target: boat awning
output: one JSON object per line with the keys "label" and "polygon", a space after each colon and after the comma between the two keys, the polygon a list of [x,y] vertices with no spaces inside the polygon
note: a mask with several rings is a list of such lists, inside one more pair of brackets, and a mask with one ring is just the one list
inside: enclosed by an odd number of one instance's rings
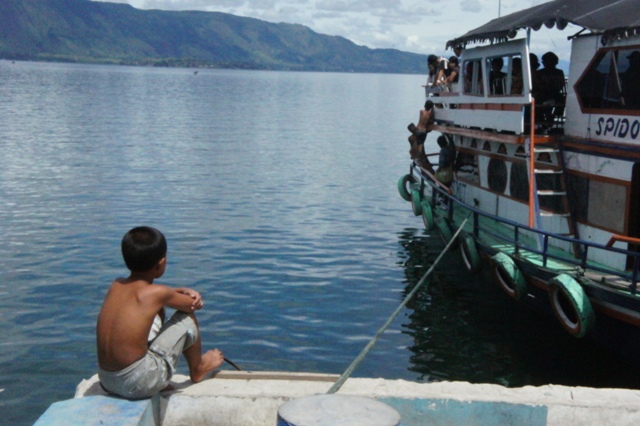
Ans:
{"label": "boat awning", "polygon": [[549,2],[495,19],[482,26],[448,42],[446,47],[465,46],[469,43],[490,42],[499,42],[515,37],[518,30],[529,28],[537,30],[544,25],[548,28],[556,27],[563,30],[569,22],[594,33],[603,34],[603,44],[614,38],[620,38],[640,33],[640,0],[554,0]]}

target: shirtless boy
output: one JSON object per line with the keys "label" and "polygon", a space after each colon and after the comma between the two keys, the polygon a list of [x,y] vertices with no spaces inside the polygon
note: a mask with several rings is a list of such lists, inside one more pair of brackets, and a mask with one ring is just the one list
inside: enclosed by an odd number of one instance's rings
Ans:
{"label": "shirtless boy", "polygon": [[428,131],[429,133],[428,127],[434,120],[433,108],[434,104],[431,100],[427,100],[424,105],[424,109],[420,111],[418,126],[416,126],[412,123],[407,127],[412,134],[408,139],[411,146],[410,151],[411,158],[415,160],[422,167],[433,173],[435,173],[433,168],[424,151],[424,145]]}
{"label": "shirtless boy", "polygon": [[[189,288],[174,288],[152,283],[165,272],[167,247],[164,235],[156,229],[149,227],[136,227],[127,232],[122,241],[122,252],[125,263],[131,272],[129,278],[118,278],[112,284],[105,297],[97,322],[97,347],[100,382],[108,392],[132,399],[149,397],[166,388],[176,369],[180,354],[184,354],[188,364],[191,381],[198,382],[224,362],[222,353],[216,349],[202,353],[199,329],[194,312],[203,308],[204,304],[199,293]],[[165,307],[176,309],[175,314],[164,323]]]}

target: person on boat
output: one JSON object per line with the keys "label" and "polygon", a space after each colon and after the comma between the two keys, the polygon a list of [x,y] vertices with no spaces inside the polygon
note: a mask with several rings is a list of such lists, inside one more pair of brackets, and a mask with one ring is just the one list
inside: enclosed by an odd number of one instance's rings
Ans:
{"label": "person on boat", "polygon": [[537,99],[540,89],[542,85],[540,79],[538,70],[540,65],[538,57],[533,53],[529,53],[530,69],[532,85],[531,93],[533,97]]}
{"label": "person on boat", "polygon": [[512,81],[510,93],[512,95],[523,94],[523,78],[522,61],[520,57],[515,57],[517,58],[513,58],[512,67]]}
{"label": "person on boat", "polygon": [[411,146],[410,151],[411,158],[415,160],[418,165],[433,173],[434,173],[434,169],[424,151],[424,145],[427,135],[430,131],[428,127],[434,120],[434,105],[431,100],[427,100],[424,105],[424,109],[420,111],[418,125],[416,126],[412,123],[407,127],[412,134],[409,138],[409,142]]}
{"label": "person on boat", "polygon": [[506,73],[502,71],[504,65],[504,61],[502,57],[496,57],[491,60],[491,68],[489,77],[490,81],[491,95],[503,95],[505,92],[505,82]]}
{"label": "person on boat", "polygon": [[458,63],[460,63],[460,59],[463,48],[461,45],[457,45],[453,48],[454,54],[458,60]]}
{"label": "person on boat", "polygon": [[537,93],[536,102],[538,105],[542,106],[543,120],[549,122],[553,121],[554,117],[561,117],[564,113],[564,107],[566,95],[565,86],[565,77],[564,72],[556,67],[560,59],[552,52],[547,52],[542,57],[543,69],[537,71],[537,76],[541,85]]}
{"label": "person on boat", "polygon": [[438,167],[435,175],[437,180],[448,187],[453,180],[453,166],[455,157],[455,153],[453,145],[443,134],[436,140],[440,148]]}
{"label": "person on boat", "polygon": [[[531,78],[531,96],[535,99],[536,105],[540,105],[539,101],[541,89],[543,85],[539,76],[539,72],[538,70],[540,65],[538,57],[533,53],[529,53],[530,76]],[[531,105],[527,105],[524,109],[524,119],[526,124],[529,125],[531,124]],[[540,121],[538,116],[535,121]],[[536,108],[536,113],[538,112],[539,108]]]}
{"label": "person on boat", "polygon": [[427,133],[430,132],[429,125],[433,123],[435,118],[434,115],[434,109],[433,111],[434,104],[431,100],[427,100],[424,105],[424,109],[419,112],[419,119],[418,124],[415,128],[414,134],[416,141],[419,145],[423,145],[426,139]]}
{"label": "person on boat", "polygon": [[427,62],[429,72],[428,76],[427,85],[429,87],[434,87],[439,85],[443,83],[445,70],[448,68],[448,63],[447,59],[437,56],[432,54],[428,56]]}
{"label": "person on boat", "polygon": [[640,52],[636,50],[629,54],[627,58],[629,65],[626,71],[621,74],[622,92],[623,98],[624,96],[625,107],[629,109],[640,109]]}
{"label": "person on boat", "polygon": [[[167,246],[165,236],[155,228],[143,226],[131,229],[124,236],[121,245],[124,262],[131,272],[128,278],[117,278],[111,285],[106,295],[98,317],[96,331],[97,339],[98,373],[102,387],[109,392],[131,400],[149,397],[167,388],[181,354],[186,358],[192,382],[198,382],[224,362],[223,354],[217,349],[201,354],[201,339],[198,325],[194,312],[203,308],[204,304],[198,291],[186,288],[173,288],[153,283],[156,278],[160,278],[165,273]],[[164,323],[165,306],[177,311]]]}
{"label": "person on boat", "polygon": [[448,61],[449,65],[447,71],[446,69],[444,73],[445,79],[444,77],[444,82],[450,89],[452,83],[457,83],[459,79],[460,70],[458,57],[454,56],[451,56]]}

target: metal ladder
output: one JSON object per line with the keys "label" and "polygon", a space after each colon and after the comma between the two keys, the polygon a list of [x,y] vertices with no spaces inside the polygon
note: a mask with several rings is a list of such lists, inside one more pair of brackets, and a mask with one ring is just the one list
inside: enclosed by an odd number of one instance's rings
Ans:
{"label": "metal ladder", "polygon": [[[528,167],[534,166],[529,184],[534,186],[529,192],[535,196],[529,198],[535,213],[535,227],[543,230],[543,217],[560,217],[566,219],[566,227],[563,231],[557,230],[549,230],[560,235],[574,238],[578,237],[574,218],[570,210],[570,206],[567,194],[567,181],[565,172],[564,159],[560,144],[552,137],[534,137],[533,143],[529,144],[530,154],[533,158]],[[579,245],[573,243],[573,252],[576,257],[580,257],[581,253]]]}

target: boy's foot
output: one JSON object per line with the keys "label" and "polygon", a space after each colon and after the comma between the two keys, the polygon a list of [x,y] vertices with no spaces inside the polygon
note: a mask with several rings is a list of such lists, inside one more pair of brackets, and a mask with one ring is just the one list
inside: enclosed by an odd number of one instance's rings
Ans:
{"label": "boy's foot", "polygon": [[206,351],[208,352],[202,355],[200,364],[197,369],[197,371],[194,371],[190,376],[192,381],[196,383],[204,379],[206,375],[217,368],[224,363],[224,359],[223,354],[217,349]]}

